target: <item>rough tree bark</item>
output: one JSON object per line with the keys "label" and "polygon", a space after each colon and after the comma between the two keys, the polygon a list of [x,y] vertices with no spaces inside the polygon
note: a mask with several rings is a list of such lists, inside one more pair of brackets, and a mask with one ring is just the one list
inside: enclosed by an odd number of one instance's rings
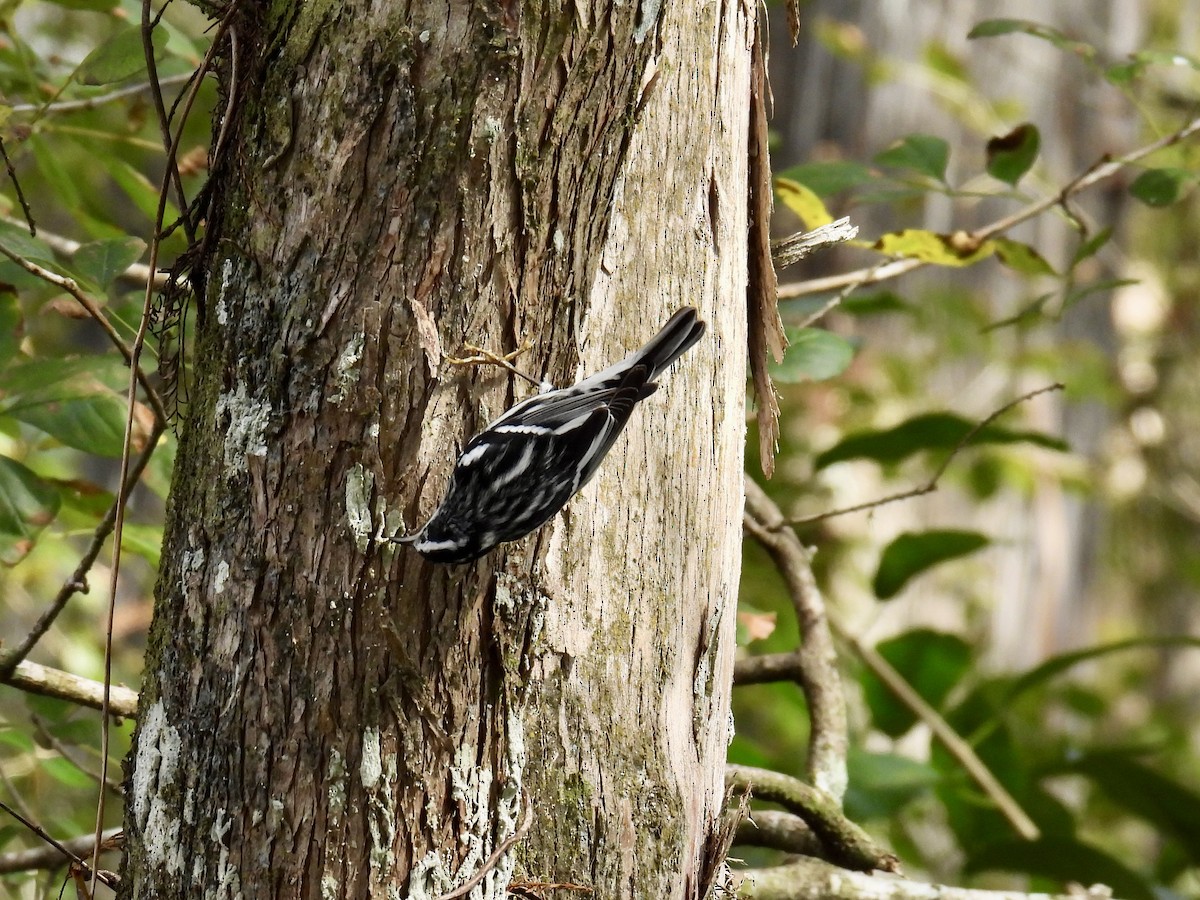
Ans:
{"label": "rough tree bark", "polygon": [[[136,739],[128,767],[126,895],[140,897],[438,897],[476,873],[528,815],[529,830],[470,896],[500,898],[510,877],[589,886],[602,898],[696,898],[722,800],[735,595],[740,555],[744,422],[747,110],[753,3],[367,3],[247,4],[237,18],[237,108],[212,179],[221,196],[209,224],[206,304],[198,331],[193,402],[178,459]],[[433,508],[462,442],[527,389],[494,373],[445,365],[467,340],[506,350],[531,340],[524,368],[562,384],[620,357],[682,305],[698,305],[711,330],[641,409],[599,477],[546,529],[469,567],[435,567],[375,536],[413,528]]]}

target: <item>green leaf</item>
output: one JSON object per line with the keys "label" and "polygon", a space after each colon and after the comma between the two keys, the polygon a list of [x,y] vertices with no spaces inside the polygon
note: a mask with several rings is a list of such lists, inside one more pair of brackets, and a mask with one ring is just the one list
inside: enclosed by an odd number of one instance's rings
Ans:
{"label": "green leaf", "polygon": [[849,784],[845,799],[845,811],[852,820],[860,822],[872,818],[884,818],[894,815],[910,802],[926,793],[942,779],[941,773],[929,765],[897,754],[885,753],[874,753],[852,748],[847,757]]}
{"label": "green leaf", "polygon": [[879,165],[914,171],[944,183],[949,151],[947,142],[939,137],[923,134],[913,134],[905,137],[874,157],[874,161]]}
{"label": "green leaf", "polygon": [[[970,645],[958,636],[926,629],[916,629],[880,643],[876,649],[905,679],[923,699],[935,708],[939,708],[950,692],[970,670],[972,653]],[[871,713],[872,723],[884,733],[893,738],[899,738],[917,723],[917,716],[897,700],[891,690],[873,673],[867,670],[861,677],[864,698]]]}
{"label": "green leaf", "polygon": [[1110,800],[1153,825],[1158,831],[1172,836],[1182,845],[1193,865],[1200,864],[1200,794],[1180,782],[1162,774],[1121,752],[1101,752],[1076,758],[1053,770],[1084,775],[1100,788]]}
{"label": "green leaf", "polygon": [[851,363],[854,353],[854,346],[844,338],[827,330],[814,328],[806,328],[798,330],[788,329],[789,346],[783,361],[770,367],[772,379],[781,383],[794,383],[825,380],[840,375]]}
{"label": "green leaf", "polygon": [[1182,66],[1200,70],[1200,60],[1183,53],[1149,50],[1142,50],[1134,53],[1126,60],[1108,67],[1104,72],[1104,77],[1112,83],[1121,86],[1128,85],[1143,74],[1145,69],[1153,65]]}
{"label": "green leaf", "polygon": [[1176,648],[1187,648],[1200,649],[1200,638],[1184,635],[1133,638],[1095,646],[1055,656],[1023,674],[1012,683],[1004,697],[1001,705],[1002,709],[1008,709],[1024,694],[1036,689],[1080,663],[1117,653],[1135,649]]}
{"label": "green leaf", "polygon": [[998,237],[993,240],[997,256],[1004,265],[1017,272],[1027,275],[1040,275],[1053,276],[1057,274],[1053,267],[1031,246],[1008,238]]}
{"label": "green leaf", "polygon": [[21,463],[0,455],[0,564],[11,566],[17,564],[33,547],[39,534],[54,518],[58,511],[60,500],[58,492]]}
{"label": "green leaf", "polygon": [[912,311],[911,305],[899,295],[890,291],[880,291],[863,294],[855,294],[843,300],[839,307],[841,311],[853,315],[868,315],[894,313],[907,313]]}
{"label": "green leaf", "polygon": [[[100,85],[114,83],[144,72],[146,64],[141,24],[129,24],[118,30],[89,53],[76,71],[76,79],[83,85]],[[156,29],[152,36],[156,59],[160,59],[168,36],[160,29]]]}
{"label": "green leaf", "polygon": [[971,874],[989,870],[1021,872],[1053,879],[1063,885],[1072,882],[1083,884],[1102,883],[1112,888],[1114,895],[1129,900],[1155,900],[1154,891],[1141,877],[1112,856],[1075,838],[1066,836],[1046,836],[1033,841],[1004,841],[985,845],[969,852],[964,871]]}
{"label": "green leaf", "polygon": [[39,238],[32,237],[27,228],[8,221],[0,220],[0,242],[5,248],[29,261],[42,264],[55,265],[56,259],[53,250]]}
{"label": "green leaf", "polygon": [[60,756],[44,758],[40,763],[40,768],[55,781],[64,787],[71,788],[91,788],[95,783],[89,776],[82,772],[71,762]]}
{"label": "green leaf", "polygon": [[988,173],[999,180],[1015,186],[1022,176],[1027,173],[1032,166],[1038,154],[1040,146],[1040,133],[1034,125],[1024,122],[1005,135],[991,138],[986,144],[987,168]]}
{"label": "green leaf", "polygon": [[976,242],[964,233],[942,234],[920,229],[906,229],[884,235],[872,246],[878,251],[889,255],[915,258],[931,264],[953,267],[969,266],[991,255],[994,250],[994,241]]}
{"label": "green leaf", "polygon": [[0,294],[0,367],[6,364],[16,356],[22,336],[23,326],[23,314],[15,294],[6,292]]}
{"label": "green leaf", "polygon": [[135,237],[96,241],[82,245],[71,258],[73,266],[101,290],[141,257],[146,248],[145,242]]}
{"label": "green leaf", "polygon": [[53,188],[62,204],[69,209],[76,209],[84,205],[75,179],[85,174],[77,171],[74,178],[61,161],[61,149],[50,145],[38,134],[34,133],[30,136],[28,144],[32,156],[39,172],[49,185]]}
{"label": "green leaf", "polygon": [[[126,398],[110,385],[122,383],[125,371],[120,360],[110,356],[92,356],[69,360],[40,359],[9,367],[0,378],[0,411],[44,431],[70,447],[104,456],[119,457],[122,451],[126,416]],[[139,433],[135,429],[135,445]]]}
{"label": "green leaf", "polygon": [[811,230],[833,222],[833,218],[818,195],[805,185],[792,179],[780,177],[775,179],[775,192],[780,201],[800,218],[805,228]]}
{"label": "green leaf", "polygon": [[[841,461],[863,458],[871,459],[882,464],[895,464],[920,451],[933,450],[950,450],[957,446],[977,424],[951,413],[925,413],[917,416],[889,429],[864,431],[849,435],[816,458],[815,467],[819,469]],[[968,446],[1025,442],[1061,451],[1069,449],[1062,440],[1038,432],[1008,429],[992,424],[982,428],[972,437]]]}
{"label": "green leaf", "polygon": [[976,532],[949,530],[934,530],[917,533],[904,533],[891,542],[884,550],[873,583],[873,589],[878,599],[889,599],[897,594],[911,578],[942,562],[972,553],[988,545],[990,541],[985,535]]}
{"label": "green leaf", "polygon": [[163,527],[159,525],[140,525],[127,523],[122,528],[122,547],[124,551],[133,553],[141,557],[148,562],[153,569],[157,570],[159,565],[163,536]]}
{"label": "green leaf", "polygon": [[1023,33],[1047,41],[1058,48],[1072,53],[1086,60],[1092,60],[1098,53],[1094,46],[1071,39],[1063,32],[1050,26],[1028,20],[1003,18],[984,21],[975,26],[968,34],[968,39],[988,38],[1016,33]]}
{"label": "green leaf", "polygon": [[1081,262],[1093,256],[1108,243],[1114,233],[1112,227],[1106,227],[1082,242],[1073,257],[1072,269]]}
{"label": "green leaf", "polygon": [[1152,207],[1164,207],[1174,203],[1181,197],[1185,183],[1193,177],[1187,170],[1177,168],[1147,169],[1139,175],[1130,186],[1129,191],[1135,198]]}
{"label": "green leaf", "polygon": [[819,197],[826,198],[851,188],[876,181],[877,177],[865,166],[860,163],[848,161],[832,161],[828,162],[808,163],[786,169],[780,176],[803,184],[816,193]]}

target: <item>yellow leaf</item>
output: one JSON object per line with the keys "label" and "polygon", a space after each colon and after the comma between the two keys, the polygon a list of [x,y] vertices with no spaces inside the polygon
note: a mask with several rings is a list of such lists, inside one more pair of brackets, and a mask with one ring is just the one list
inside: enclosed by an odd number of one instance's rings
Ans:
{"label": "yellow leaf", "polygon": [[948,235],[924,230],[907,229],[903,231],[885,234],[874,245],[875,250],[890,255],[915,258],[931,264],[955,267],[962,267],[971,265],[991,255],[996,250],[991,240],[980,243],[971,240],[963,231]]}
{"label": "yellow leaf", "polygon": [[832,223],[833,219],[818,195],[802,183],[781,177],[774,180],[776,193],[782,203],[799,217],[808,231]]}

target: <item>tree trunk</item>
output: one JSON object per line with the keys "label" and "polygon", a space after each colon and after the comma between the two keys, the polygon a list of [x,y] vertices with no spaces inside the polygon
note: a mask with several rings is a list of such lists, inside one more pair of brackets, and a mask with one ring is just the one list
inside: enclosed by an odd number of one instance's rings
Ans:
{"label": "tree trunk", "polygon": [[[510,879],[581,884],[603,898],[700,898],[721,801],[741,529],[745,373],[746,155],[753,4],[450,4],[372,5],[351,1],[258,9],[238,23],[237,104],[212,181],[220,196],[209,222],[206,305],[199,322],[192,407],[178,460],[135,744],[128,767],[126,892],[133,897],[437,897],[487,869],[474,897],[502,897]],[[528,390],[504,375],[445,364],[468,341],[505,351],[528,339],[524,369],[563,385],[624,356],[681,305],[697,305],[710,330],[641,407],[596,480],[543,530],[465,567],[438,567],[376,535],[410,531],[432,511],[463,442]],[[496,863],[491,857],[516,832],[523,838]]]}

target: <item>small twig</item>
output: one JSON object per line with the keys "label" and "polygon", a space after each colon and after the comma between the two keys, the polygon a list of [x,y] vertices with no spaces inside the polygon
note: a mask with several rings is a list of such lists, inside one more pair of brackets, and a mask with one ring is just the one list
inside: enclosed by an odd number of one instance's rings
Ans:
{"label": "small twig", "polygon": [[[45,722],[35,714],[31,718],[38,738],[73,766],[81,773],[95,781],[99,782],[100,778],[99,774],[93,771],[75,756],[74,752],[55,736],[50,731]],[[123,785],[110,779],[104,783],[116,796],[124,796]]]}
{"label": "small twig", "polygon": [[969,430],[951,450],[928,481],[917,487],[870,501],[803,517],[784,519],[775,527],[780,528],[803,524],[807,524],[851,513],[870,509],[935,492],[938,488],[940,480],[957,454],[961,451],[984,429],[1013,408],[1041,394],[1065,389],[1065,384],[1057,382],[1026,393],[995,410]]}
{"label": "small twig", "polygon": [[[12,113],[36,113],[40,116],[46,114],[85,111],[131,96],[150,91],[153,86],[150,81],[113,91],[109,93],[88,98],[54,102],[46,104],[17,104],[12,107]],[[171,86],[188,81],[192,77],[189,73],[166,77],[159,82],[159,86]]]}
{"label": "small twig", "polygon": [[[103,685],[99,682],[39,664],[23,661],[16,665],[11,674],[0,674],[0,681],[28,693],[57,698],[97,710],[102,709]],[[113,686],[110,690],[109,714],[122,717],[135,718],[137,713],[138,695],[136,691],[125,687]]]}
{"label": "small twig", "polygon": [[[1190,121],[1180,129],[1156,141],[1114,159],[1105,156],[1063,187],[1058,193],[1034,202],[1011,214],[966,234],[964,242],[968,244],[981,244],[985,241],[1039,215],[1054,206],[1066,206],[1070,198],[1092,186],[1117,174],[1128,165],[1154,153],[1187,139],[1200,130],[1200,116]],[[906,258],[834,276],[781,285],[778,292],[781,299],[788,299],[868,284],[874,284],[897,277],[929,264],[925,261],[913,258]]]}
{"label": "small twig", "polygon": [[879,848],[866,832],[842,813],[840,804],[821,791],[793,777],[769,770],[746,766],[727,765],[725,779],[726,785],[750,790],[755,799],[778,803],[804,820],[821,842],[830,861],[858,871],[882,870],[892,872],[899,872],[899,861],[894,855]]}
{"label": "small twig", "polygon": [[930,728],[933,735],[985,793],[1022,839],[1032,841],[1041,837],[1037,826],[971,747],[887,660],[873,648],[860,641],[834,621],[833,626],[839,639],[845,642],[863,662],[905,706]]}
{"label": "small twig", "polygon": [[464,897],[482,881],[485,876],[497,866],[504,855],[531,827],[533,819],[533,804],[526,799],[524,803],[525,808],[522,821],[512,834],[502,841],[490,857],[486,860],[478,871],[462,885],[448,893],[441,895],[437,900],[453,900]]}
{"label": "small twig", "polygon": [[774,263],[777,269],[788,267],[829,246],[854,239],[858,233],[858,227],[851,225],[848,216],[807,232],[802,232],[771,242],[771,251]]}
{"label": "small twig", "polygon": [[[189,244],[195,243],[195,230],[190,217],[188,204],[175,158],[178,135],[173,142],[162,92],[162,84],[158,79],[153,38],[153,32],[158,23],[158,19],[150,20],[151,0],[142,0],[141,31],[145,61],[147,66],[148,84],[160,126],[163,148],[167,151],[166,176],[174,186],[181,216]],[[193,95],[208,68],[203,65],[200,70],[191,76],[195,80],[190,89]],[[186,112],[179,130],[181,136],[187,116]],[[212,46],[205,62],[211,57]]]}
{"label": "small twig", "polygon": [[803,819],[793,813],[776,810],[758,810],[739,823],[734,838],[734,845],[761,847],[780,850],[789,853],[818,857],[823,856],[824,848],[819,839]]}
{"label": "small twig", "polygon": [[31,236],[37,237],[37,229],[33,218],[31,209],[26,199],[9,157],[2,138],[0,138],[0,154],[3,158],[7,173],[13,185]]}
{"label": "small twig", "polygon": [[553,388],[547,383],[538,381],[513,365],[513,361],[530,349],[528,344],[524,343],[515,350],[503,355],[498,354],[468,342],[464,348],[472,355],[465,357],[446,357],[445,362],[451,365],[462,367],[472,366],[493,365],[501,368],[523,379],[543,391]]}
{"label": "small twig", "polygon": [[782,526],[783,516],[776,505],[757,484],[747,477],[745,481],[746,500],[744,528],[768,551],[786,582],[803,638],[796,653],[801,674],[799,682],[809,706],[812,729],[805,775],[816,787],[839,803],[847,786],[846,758],[848,749],[848,733],[846,711],[836,656],[823,597],[812,573],[809,554],[793,531]]}
{"label": "small twig", "polygon": [[[106,540],[114,528],[118,504],[115,500],[94,530],[91,542],[71,576],[64,582],[54,600],[47,608],[26,637],[14,650],[0,654],[0,681],[8,680],[14,671],[48,630],[74,594],[88,591],[87,576],[100,553]],[[165,422],[156,421],[147,437],[146,445],[129,474],[127,481],[129,491],[139,481],[155,450],[165,427]]]}
{"label": "small twig", "polygon": [[[133,367],[134,359],[132,351],[100,308],[78,285],[73,279],[64,277],[26,259],[0,243],[0,253],[31,274],[66,291],[77,301],[100,326],[128,363]],[[134,375],[137,384],[141,386],[157,419],[166,422],[166,413],[160,397],[149,382],[147,377],[140,367],[134,366]]]}
{"label": "small twig", "polygon": [[[0,854],[0,874],[59,868],[64,862],[63,853],[54,845]],[[94,843],[94,834],[90,833],[59,842],[71,853],[82,856],[91,853]],[[118,826],[103,831],[103,846],[114,848],[115,841],[123,832]]]}
{"label": "small twig", "polygon": [[805,318],[801,323],[800,328],[806,328],[822,318],[839,305],[849,296],[869,279],[878,269],[887,264],[885,260],[866,271],[869,273],[862,279],[848,285],[828,300],[817,310]]}
{"label": "small twig", "polygon": [[733,683],[735,687],[784,681],[794,681],[799,683],[803,677],[803,668],[798,651],[785,652],[745,657],[735,662]]}
{"label": "small twig", "polygon": [[[54,838],[40,826],[0,800],[0,809],[8,813],[16,819],[23,825],[68,858],[85,869],[89,869],[88,864],[65,845]],[[106,873],[94,869],[96,878],[104,882],[106,886],[116,889],[118,883]],[[97,839],[94,858],[98,858],[101,841]],[[99,837],[103,838],[103,832]],[[97,836],[93,835],[94,841]]]}

